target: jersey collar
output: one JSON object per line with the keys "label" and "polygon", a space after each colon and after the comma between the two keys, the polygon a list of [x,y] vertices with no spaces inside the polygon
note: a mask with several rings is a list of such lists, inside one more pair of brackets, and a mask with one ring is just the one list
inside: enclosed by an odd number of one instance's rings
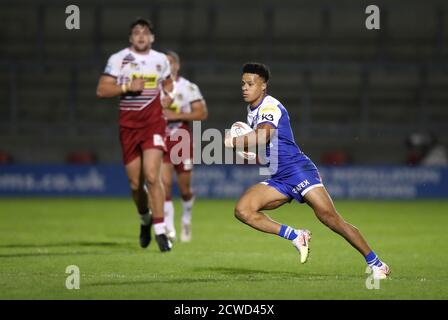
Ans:
{"label": "jersey collar", "polygon": [[254,111],[255,110],[263,103],[265,99],[268,95],[265,95],[258,105],[257,105],[254,107],[252,107],[249,103],[249,106],[248,106],[250,110],[250,111]]}
{"label": "jersey collar", "polygon": [[135,57],[140,58],[145,58],[149,56],[152,52],[152,49],[149,50],[148,53],[144,54],[138,53],[134,51],[129,47],[128,49],[130,53],[134,55]]}

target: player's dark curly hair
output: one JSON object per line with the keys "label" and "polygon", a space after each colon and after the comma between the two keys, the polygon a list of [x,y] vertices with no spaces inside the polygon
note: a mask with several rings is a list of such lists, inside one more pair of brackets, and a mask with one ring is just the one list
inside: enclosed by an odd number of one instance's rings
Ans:
{"label": "player's dark curly hair", "polygon": [[242,69],[242,73],[249,73],[256,74],[263,78],[265,82],[268,82],[270,77],[270,72],[269,67],[264,64],[256,62],[251,62],[244,64]]}
{"label": "player's dark curly hair", "polygon": [[154,27],[151,21],[150,20],[139,17],[137,19],[133,21],[130,25],[130,29],[129,34],[131,34],[134,27],[138,25],[148,27],[148,28],[153,35],[154,33]]}

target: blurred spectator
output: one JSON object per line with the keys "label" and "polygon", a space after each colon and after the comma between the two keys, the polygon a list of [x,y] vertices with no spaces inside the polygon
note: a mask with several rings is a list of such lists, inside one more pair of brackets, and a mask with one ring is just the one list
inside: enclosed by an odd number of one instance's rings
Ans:
{"label": "blurred spectator", "polygon": [[73,164],[94,164],[97,162],[96,155],[89,151],[80,150],[82,151],[73,151],[67,154],[66,159],[66,163]]}
{"label": "blurred spectator", "polygon": [[340,166],[348,164],[348,157],[347,153],[341,150],[333,150],[335,151],[331,151],[324,153],[321,159],[322,160],[322,164],[329,166]]}
{"label": "blurred spectator", "polygon": [[0,165],[7,164],[11,164],[13,161],[12,156],[8,153],[4,151],[0,151]]}
{"label": "blurred spectator", "polygon": [[408,149],[407,160],[407,164],[414,165],[441,166],[448,165],[448,160],[447,151],[445,147],[439,143],[437,137],[433,133],[427,132],[417,132],[410,134],[407,138],[406,142]]}

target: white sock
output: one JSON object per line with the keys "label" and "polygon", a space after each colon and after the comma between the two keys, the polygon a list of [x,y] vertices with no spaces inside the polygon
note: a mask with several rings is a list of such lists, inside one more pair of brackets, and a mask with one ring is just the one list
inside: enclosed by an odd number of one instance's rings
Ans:
{"label": "white sock", "polygon": [[192,209],[195,198],[193,196],[190,200],[186,201],[183,200],[181,201],[183,210],[182,221],[185,224],[191,224],[192,214]]}
{"label": "white sock", "polygon": [[164,202],[164,220],[166,224],[169,233],[170,232],[175,232],[174,219],[174,209],[173,202],[170,200]]}
{"label": "white sock", "polygon": [[165,234],[166,232],[166,223],[164,222],[160,222],[162,223],[158,223],[154,224],[154,230],[156,235]]}
{"label": "white sock", "polygon": [[151,221],[151,217],[150,210],[147,210],[149,211],[144,214],[140,214],[139,212],[140,221],[141,225],[145,225],[143,226],[149,225]]}

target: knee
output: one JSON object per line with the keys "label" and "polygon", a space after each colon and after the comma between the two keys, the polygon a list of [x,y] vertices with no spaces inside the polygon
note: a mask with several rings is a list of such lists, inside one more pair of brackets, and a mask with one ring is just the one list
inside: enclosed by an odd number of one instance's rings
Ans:
{"label": "knee", "polygon": [[137,191],[144,186],[140,185],[140,179],[138,178],[130,178],[129,181],[130,187],[132,191]]}
{"label": "knee", "polygon": [[145,174],[145,178],[147,182],[149,185],[153,185],[159,183],[160,181],[160,175],[157,171],[153,170]]}
{"label": "knee", "polygon": [[249,207],[241,205],[237,205],[234,210],[234,214],[237,219],[243,222],[247,223],[251,220],[252,214],[253,216],[252,210],[249,209]]}

